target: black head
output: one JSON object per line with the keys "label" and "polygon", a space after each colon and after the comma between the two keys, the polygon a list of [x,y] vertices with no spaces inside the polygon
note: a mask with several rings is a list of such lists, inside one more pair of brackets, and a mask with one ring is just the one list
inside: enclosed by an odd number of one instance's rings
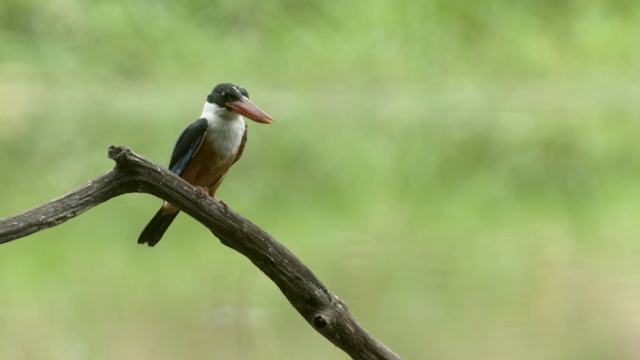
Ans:
{"label": "black head", "polygon": [[212,91],[207,97],[207,102],[218,105],[220,107],[224,107],[228,110],[231,111],[230,107],[225,104],[230,103],[240,100],[244,97],[249,98],[249,94],[242,86],[236,85],[229,83],[222,83],[215,86]]}
{"label": "black head", "polygon": [[207,102],[211,104],[215,104],[217,107],[226,109],[229,113],[224,115],[224,111],[219,115],[223,118],[232,119],[232,117],[226,116],[234,113],[246,117],[254,121],[265,124],[269,124],[274,122],[274,119],[249,100],[249,94],[243,87],[229,83],[225,83],[221,84],[218,84],[207,97]]}

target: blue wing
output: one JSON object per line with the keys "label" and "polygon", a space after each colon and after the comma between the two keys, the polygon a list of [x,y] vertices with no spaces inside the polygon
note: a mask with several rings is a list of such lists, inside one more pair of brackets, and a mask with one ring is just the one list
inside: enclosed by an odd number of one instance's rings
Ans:
{"label": "blue wing", "polygon": [[188,126],[181,134],[175,144],[169,165],[169,169],[175,174],[180,175],[184,170],[201,145],[208,128],[208,122],[205,118],[201,118]]}

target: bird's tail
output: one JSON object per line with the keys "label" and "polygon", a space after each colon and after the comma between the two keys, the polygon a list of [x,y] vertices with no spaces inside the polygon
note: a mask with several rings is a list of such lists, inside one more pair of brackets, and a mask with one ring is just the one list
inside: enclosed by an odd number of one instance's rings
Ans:
{"label": "bird's tail", "polygon": [[151,247],[157,244],[160,240],[174,219],[178,215],[179,211],[176,211],[172,213],[164,214],[162,213],[163,209],[162,207],[154,216],[151,220],[143,230],[139,237],[138,242],[140,245],[145,243]]}

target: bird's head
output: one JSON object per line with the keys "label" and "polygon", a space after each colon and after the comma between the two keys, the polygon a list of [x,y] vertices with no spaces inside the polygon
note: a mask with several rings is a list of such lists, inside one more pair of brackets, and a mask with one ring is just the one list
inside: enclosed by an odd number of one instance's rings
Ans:
{"label": "bird's head", "polygon": [[274,122],[273,118],[249,100],[249,93],[241,86],[228,83],[222,83],[215,86],[212,91],[207,97],[207,102],[217,106],[222,111],[232,112],[246,117],[254,121],[265,124],[270,124]]}

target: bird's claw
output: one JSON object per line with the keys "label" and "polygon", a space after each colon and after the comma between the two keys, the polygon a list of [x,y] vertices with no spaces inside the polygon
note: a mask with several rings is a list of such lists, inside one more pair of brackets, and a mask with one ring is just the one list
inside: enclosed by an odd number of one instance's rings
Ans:
{"label": "bird's claw", "polygon": [[[210,196],[207,188],[200,186],[195,186],[196,189],[201,193],[201,197]],[[227,203],[222,200],[219,199],[214,196],[213,195],[213,199],[214,199],[220,203],[223,207],[225,213],[228,213],[229,209]]]}
{"label": "bird's claw", "polygon": [[195,186],[195,187],[200,193],[202,198],[208,195],[208,189],[204,188],[206,187],[199,186]]}
{"label": "bird's claw", "polygon": [[213,199],[215,199],[223,206],[225,214],[226,213],[228,213],[229,209],[229,208],[226,202],[222,200],[215,198]]}

